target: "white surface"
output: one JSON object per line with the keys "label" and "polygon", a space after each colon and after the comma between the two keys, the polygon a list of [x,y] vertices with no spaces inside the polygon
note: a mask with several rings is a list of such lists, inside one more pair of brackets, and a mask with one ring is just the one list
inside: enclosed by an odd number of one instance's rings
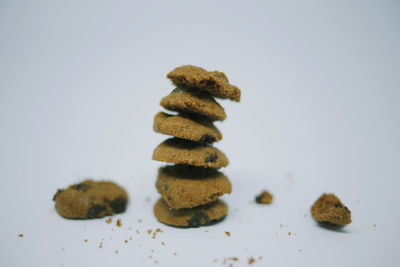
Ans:
{"label": "white surface", "polygon": [[[327,1],[287,2],[203,1],[199,2],[109,1],[1,1],[0,6],[0,174],[1,213],[0,266],[154,266],[191,266],[222,266],[225,257],[239,257],[233,266],[247,266],[247,258],[262,256],[253,266],[399,266],[399,204],[400,98],[399,1]],[[160,109],[159,100],[174,88],[164,76],[173,68],[185,64],[193,64],[226,72],[232,83],[241,87],[243,95],[241,104],[222,101],[229,118],[218,126],[225,136],[216,146],[228,154],[230,165],[223,171],[232,179],[234,193],[224,198],[230,206],[230,214],[224,222],[211,227],[185,230],[170,228],[158,223],[152,215],[152,205],[157,198],[154,186],[156,170],[161,164],[150,160],[153,148],[166,137],[152,132],[152,117]],[[61,218],[54,212],[52,198],[57,189],[79,181],[85,177],[108,178],[118,182],[129,191],[131,202],[126,213],[115,218],[122,218],[123,227],[105,224],[104,219],[90,221],[70,221]],[[353,223],[340,232],[319,227],[309,216],[309,207],[322,192],[335,192],[353,212]],[[276,197],[271,207],[253,204],[253,198],[263,188],[269,189]],[[165,230],[154,239],[145,230],[159,228]],[[103,249],[97,248],[103,238]],[[131,235],[134,240],[124,243]]]}

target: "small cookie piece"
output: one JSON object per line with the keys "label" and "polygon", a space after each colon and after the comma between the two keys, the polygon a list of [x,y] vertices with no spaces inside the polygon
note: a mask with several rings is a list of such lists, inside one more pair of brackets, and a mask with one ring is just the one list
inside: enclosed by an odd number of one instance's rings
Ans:
{"label": "small cookie piece", "polygon": [[182,114],[172,115],[162,112],[155,114],[153,127],[154,131],[164,134],[174,136],[180,138],[197,142],[210,143],[221,140],[222,139],[222,135],[218,129],[213,125],[212,121],[208,120],[207,118],[196,115]]}
{"label": "small cookie piece", "polygon": [[194,113],[205,116],[211,120],[215,121],[216,120],[222,121],[226,119],[226,114],[223,107],[212,97],[206,92],[190,90],[186,88],[182,87],[176,87],[169,95],[165,97],[161,100],[160,105],[169,110],[181,112],[185,112]]}
{"label": "small cookie piece", "polygon": [[255,201],[259,204],[268,204],[272,203],[273,197],[270,193],[264,190],[265,191],[262,191],[260,195],[256,196]]}
{"label": "small cookie piece", "polygon": [[153,153],[152,159],[154,160],[178,164],[184,164],[202,167],[206,167],[218,169],[222,167],[226,167],[229,163],[227,158],[223,152],[214,147],[210,146],[206,144],[198,143],[182,139],[176,138],[171,138],[166,140],[156,147]]}
{"label": "small cookie piece", "polygon": [[214,169],[208,168],[198,167],[187,165],[175,165],[173,166],[166,166],[159,169],[156,185],[158,191],[167,203],[169,207],[176,209],[185,208],[191,208],[197,206],[206,204],[214,201],[219,197],[227,193],[231,193],[232,186],[227,177],[222,173]]}
{"label": "small cookie piece", "polygon": [[202,68],[190,65],[186,65],[179,67],[175,68],[174,70],[167,74],[167,76],[175,85],[180,86],[185,86],[190,88],[203,90],[208,92],[212,95],[216,97],[223,98],[228,98],[235,101],[239,102],[240,100],[241,92],[239,88],[235,86],[230,84],[225,74],[221,72],[215,71],[209,72]]}
{"label": "small cookie piece", "polygon": [[347,207],[343,205],[339,198],[333,194],[324,194],[312,205],[311,210],[312,215],[316,221],[321,222],[326,222],[340,226],[344,226],[351,223],[351,211]]}
{"label": "small cookie piece", "polygon": [[216,223],[223,220],[227,214],[228,208],[226,204],[221,200],[217,200],[209,204],[192,208],[186,209],[171,209],[161,197],[155,204],[153,210],[156,217],[160,222],[171,226],[180,227],[190,228],[204,226]]}
{"label": "small cookie piece", "polygon": [[128,198],[127,194],[124,189],[113,183],[108,181],[101,181],[97,182],[90,180],[86,180],[80,183],[70,186],[64,190],[58,190],[53,199],[55,202],[55,209],[60,216],[71,219],[87,219],[100,218],[106,216],[124,212],[126,209]]}

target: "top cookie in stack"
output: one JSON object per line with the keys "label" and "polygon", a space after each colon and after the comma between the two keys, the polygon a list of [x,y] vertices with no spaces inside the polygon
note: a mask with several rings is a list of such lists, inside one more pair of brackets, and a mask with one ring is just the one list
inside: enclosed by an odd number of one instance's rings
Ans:
{"label": "top cookie in stack", "polygon": [[231,184],[226,176],[217,170],[228,165],[228,160],[224,153],[211,145],[213,143],[222,139],[222,134],[214,125],[214,121],[223,121],[227,117],[224,110],[214,98],[225,98],[240,102],[240,88],[230,84],[224,73],[216,71],[209,72],[201,68],[189,65],[176,68],[166,76],[178,87],[167,96],[162,99],[160,103],[166,109],[179,112],[175,115],[160,112],[155,116],[153,129],[157,132],[175,137],[165,140],[153,151],[153,159],[176,164],[160,168],[156,185],[158,191],[162,197],[154,206],[154,214],[160,222],[170,225],[181,227],[197,227],[218,221],[225,217],[228,209],[225,203],[217,198],[222,195],[231,192]]}

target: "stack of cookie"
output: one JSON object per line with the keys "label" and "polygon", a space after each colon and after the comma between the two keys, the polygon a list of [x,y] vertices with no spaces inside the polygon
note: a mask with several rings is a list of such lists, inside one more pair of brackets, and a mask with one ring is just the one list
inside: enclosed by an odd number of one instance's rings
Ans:
{"label": "stack of cookie", "polygon": [[173,115],[162,112],[155,115],[154,122],[154,131],[174,137],[163,141],[153,152],[153,159],[174,164],[159,168],[156,186],[162,197],[155,203],[154,214],[159,221],[165,224],[180,227],[197,227],[214,223],[222,220],[227,214],[228,206],[221,200],[217,200],[220,196],[231,192],[231,184],[227,177],[217,170],[228,165],[228,160],[224,153],[212,146],[213,143],[222,139],[222,133],[214,126],[213,121],[222,121],[227,118],[224,110],[213,97],[228,98],[238,102],[240,98],[240,89],[230,84],[224,73],[216,71],[210,72],[198,67],[187,65],[175,69],[166,76],[178,87],[167,96],[162,99],[160,105],[167,109],[178,113]]}

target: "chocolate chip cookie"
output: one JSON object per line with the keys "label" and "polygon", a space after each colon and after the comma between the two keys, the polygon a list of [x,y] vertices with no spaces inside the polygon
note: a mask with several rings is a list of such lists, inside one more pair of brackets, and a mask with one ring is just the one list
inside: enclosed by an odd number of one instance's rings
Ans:
{"label": "chocolate chip cookie", "polygon": [[191,208],[197,206],[206,204],[215,201],[218,197],[231,192],[231,184],[227,177],[222,173],[214,169],[198,167],[187,165],[176,165],[172,166],[166,166],[159,169],[156,185],[157,189],[170,208],[178,209],[183,208]]}
{"label": "chocolate chip cookie", "polygon": [[205,117],[193,114],[182,114],[172,115],[162,112],[155,114],[153,127],[154,131],[164,134],[173,136],[187,140],[196,141],[194,142],[211,143],[222,139],[222,135],[218,129],[214,126],[212,122]]}
{"label": "chocolate chip cookie", "polygon": [[161,99],[160,105],[169,110],[174,111],[199,114],[206,117],[213,121],[217,120],[222,121],[226,119],[226,114],[223,107],[212,97],[206,92],[200,91],[192,90],[182,87],[176,87],[169,95]]}
{"label": "chocolate chip cookie", "polygon": [[224,219],[227,214],[228,210],[227,206],[224,202],[220,200],[204,205],[188,209],[171,209],[161,197],[154,205],[154,213],[157,219],[162,223],[173,226],[178,227],[183,227],[187,228],[198,227],[212,224],[220,221]]}
{"label": "chocolate chip cookie", "polygon": [[100,218],[105,216],[125,212],[128,200],[128,196],[125,190],[119,186],[109,181],[101,181],[97,182],[90,180],[86,180],[80,183],[72,185],[65,189],[58,190],[53,199],[55,202],[55,208],[58,214],[65,218],[74,219],[87,219]]}
{"label": "chocolate chip cookie", "polygon": [[226,167],[228,164],[228,160],[224,153],[216,148],[206,144],[194,142],[182,139],[176,138],[172,138],[164,141],[154,150],[152,159],[160,161],[178,164],[185,164],[202,167],[206,167],[218,169],[222,167]]}
{"label": "chocolate chip cookie", "polygon": [[240,102],[241,93],[240,89],[236,86],[230,84],[225,74],[221,72],[215,71],[209,72],[202,68],[190,65],[184,65],[186,66],[177,67],[166,76],[176,85],[179,86],[191,87],[194,90],[203,90],[208,92],[212,95],[216,97],[223,98],[228,98],[234,101]]}

